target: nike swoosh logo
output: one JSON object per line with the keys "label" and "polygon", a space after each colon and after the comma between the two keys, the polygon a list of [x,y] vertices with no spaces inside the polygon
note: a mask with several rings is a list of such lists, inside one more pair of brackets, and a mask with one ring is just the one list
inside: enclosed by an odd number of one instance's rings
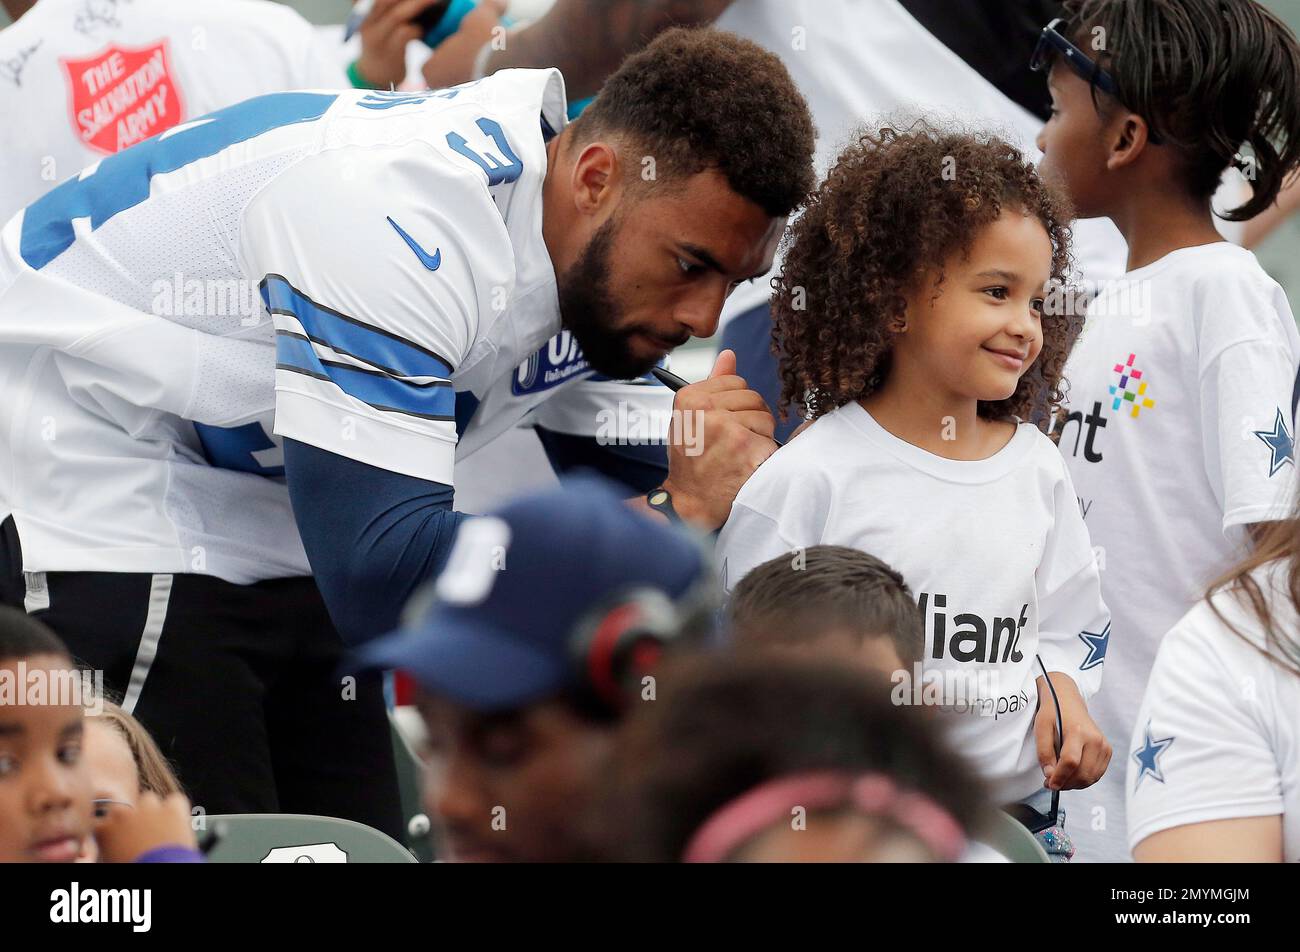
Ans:
{"label": "nike swoosh logo", "polygon": [[424,266],[431,271],[436,271],[440,267],[441,261],[440,247],[431,255],[395,222],[390,216],[386,219],[416,255]]}

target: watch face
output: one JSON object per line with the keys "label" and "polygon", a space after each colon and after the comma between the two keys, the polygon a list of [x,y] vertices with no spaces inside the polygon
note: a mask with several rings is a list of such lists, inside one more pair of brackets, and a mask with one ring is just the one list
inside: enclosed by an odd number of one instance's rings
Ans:
{"label": "watch face", "polygon": [[651,506],[659,506],[668,503],[671,497],[667,491],[662,489],[651,490],[648,496],[648,501]]}

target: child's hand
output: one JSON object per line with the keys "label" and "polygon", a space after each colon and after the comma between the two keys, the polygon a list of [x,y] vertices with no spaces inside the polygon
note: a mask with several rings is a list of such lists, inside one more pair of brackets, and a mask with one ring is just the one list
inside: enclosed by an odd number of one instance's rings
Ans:
{"label": "child's hand", "polygon": [[1089,713],[1075,683],[1069,676],[1059,672],[1052,672],[1050,678],[1059,701],[1064,732],[1059,760],[1055,752],[1056,712],[1049,689],[1042,676],[1037,679],[1040,700],[1034,726],[1038,757],[1044,772],[1046,788],[1054,790],[1081,789],[1096,783],[1105,772],[1112,756],[1111,746]]}
{"label": "child's hand", "polygon": [[151,793],[142,793],[133,808],[113,807],[96,828],[95,836],[99,846],[100,862],[111,863],[131,863],[145,853],[160,847],[173,845],[196,849],[197,844],[191,821],[191,805],[183,794],[177,793],[162,799]]}

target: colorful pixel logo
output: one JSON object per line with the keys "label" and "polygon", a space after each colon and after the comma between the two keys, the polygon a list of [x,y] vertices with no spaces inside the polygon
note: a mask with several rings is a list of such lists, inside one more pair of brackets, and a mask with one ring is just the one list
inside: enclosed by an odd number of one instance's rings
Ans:
{"label": "colorful pixel logo", "polygon": [[1112,411],[1119,411],[1126,402],[1131,404],[1131,417],[1137,418],[1141,409],[1152,409],[1155,405],[1153,400],[1145,396],[1149,383],[1143,379],[1143,372],[1133,366],[1136,354],[1130,354],[1125,363],[1117,363],[1112,370],[1120,375],[1118,385],[1111,385],[1108,392],[1114,397]]}

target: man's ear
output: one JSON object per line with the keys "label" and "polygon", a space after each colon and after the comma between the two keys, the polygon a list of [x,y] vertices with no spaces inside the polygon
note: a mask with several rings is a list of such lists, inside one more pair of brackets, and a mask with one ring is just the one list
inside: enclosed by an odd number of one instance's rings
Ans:
{"label": "man's ear", "polygon": [[572,177],[574,206],[580,213],[586,215],[597,215],[617,199],[621,175],[618,156],[612,144],[602,142],[592,142],[582,147],[574,163]]}
{"label": "man's ear", "polygon": [[1112,130],[1109,152],[1107,158],[1107,170],[1114,171],[1130,166],[1145,150],[1149,143],[1149,130],[1146,120],[1135,113],[1125,112]]}

